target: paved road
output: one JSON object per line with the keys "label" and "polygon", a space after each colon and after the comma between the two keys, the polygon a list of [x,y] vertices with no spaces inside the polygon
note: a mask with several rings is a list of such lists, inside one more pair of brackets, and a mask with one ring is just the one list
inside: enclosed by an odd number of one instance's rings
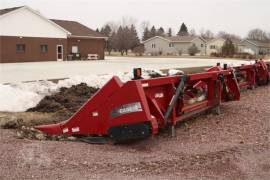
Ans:
{"label": "paved road", "polygon": [[53,62],[42,62],[20,63],[12,63],[0,64],[0,83],[16,83],[24,81],[40,80],[49,79],[66,78],[71,77],[76,75],[103,74],[121,72],[125,72],[132,71],[132,69],[136,67],[140,67],[150,69],[182,68],[189,67],[210,66],[216,64],[216,62],[227,63],[235,63],[239,64],[247,62],[245,61],[236,60],[220,59],[208,59],[186,58],[141,58],[119,57],[106,57],[106,61],[75,61]]}

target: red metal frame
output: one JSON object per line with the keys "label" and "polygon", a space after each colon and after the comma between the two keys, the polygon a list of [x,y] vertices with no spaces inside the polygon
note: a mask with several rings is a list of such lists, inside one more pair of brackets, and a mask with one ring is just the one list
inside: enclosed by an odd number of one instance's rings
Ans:
{"label": "red metal frame", "polygon": [[269,73],[270,71],[269,64],[266,63],[262,60],[257,60],[256,59],[255,64],[245,65],[243,65],[235,67],[234,68],[238,77],[238,83],[240,88],[253,88],[257,85],[266,84],[269,82]]}
{"label": "red metal frame", "polygon": [[[122,83],[118,77],[114,77],[79,109],[69,120],[56,124],[36,126],[36,128],[49,134],[86,135],[108,136],[108,131],[111,127],[115,127],[128,124],[139,124],[141,123],[150,125],[152,134],[156,134],[167,125],[173,126],[180,121],[194,115],[196,113],[212,108],[219,107],[221,102],[236,100],[240,100],[240,88],[253,85],[258,81],[262,81],[269,80],[269,74],[267,65],[262,61],[256,61],[255,65],[245,65],[233,68],[222,68],[218,66],[213,67],[202,73],[189,74],[182,93],[175,103],[168,119],[168,125],[165,120],[164,115],[172,100],[175,94],[176,89],[184,77],[180,75],[163,77],[150,79],[134,80]],[[245,77],[243,82],[237,83],[237,78],[235,72]],[[189,104],[185,101],[184,96],[193,102]],[[201,94],[202,100],[194,98]]]}

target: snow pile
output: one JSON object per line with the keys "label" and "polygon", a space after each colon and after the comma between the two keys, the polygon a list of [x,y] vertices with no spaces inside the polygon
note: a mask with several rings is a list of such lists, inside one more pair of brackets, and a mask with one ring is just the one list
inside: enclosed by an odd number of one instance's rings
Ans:
{"label": "snow pile", "polygon": [[44,97],[34,92],[28,90],[24,90],[7,85],[1,85],[0,83],[0,111],[8,111],[17,112],[24,111],[27,109],[31,107],[33,107]]}
{"label": "snow pile", "polygon": [[[0,111],[20,112],[25,111],[31,107],[35,107],[44,96],[51,94],[58,91],[61,87],[65,87],[69,88],[73,85],[76,85],[82,83],[86,83],[88,86],[93,87],[100,88],[114,76],[118,76],[121,80],[121,81],[125,82],[132,79],[133,75],[130,73],[126,73],[121,72],[114,74],[95,75],[81,76],[74,76],[68,79],[58,81],[58,83],[54,83],[50,81],[38,81],[25,83],[21,83],[13,85],[4,85],[0,84]],[[166,75],[161,72],[162,71],[145,69],[142,73],[143,78],[150,78],[154,74]]]}
{"label": "snow pile", "polygon": [[255,64],[255,60],[250,60],[252,61],[238,62],[224,63],[220,63],[220,66],[223,67],[225,63],[226,64],[227,64],[228,67],[232,67],[241,66],[242,64],[246,65]]}

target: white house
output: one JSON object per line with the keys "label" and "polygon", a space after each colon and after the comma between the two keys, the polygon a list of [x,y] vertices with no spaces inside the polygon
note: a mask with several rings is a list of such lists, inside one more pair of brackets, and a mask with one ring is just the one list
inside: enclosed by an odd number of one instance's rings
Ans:
{"label": "white house", "polygon": [[[211,55],[213,53],[221,53],[222,49],[222,47],[224,44],[226,40],[225,38],[220,37],[212,39],[207,42],[207,47],[206,49],[207,55]],[[236,39],[231,39],[231,40],[233,44],[236,49],[236,52],[241,52],[243,47],[243,45],[241,41],[242,40]]]}
{"label": "white house", "polygon": [[206,49],[207,55],[211,55],[213,53],[220,53],[223,45],[224,44],[226,40],[223,38],[216,38],[209,40],[207,43],[207,47]]}
{"label": "white house", "polygon": [[144,44],[145,48],[145,52],[146,54],[159,55],[163,54],[168,55],[189,54],[188,50],[191,46],[195,45],[199,51],[198,54],[203,55],[207,54],[206,53],[206,42],[202,37],[196,36],[178,36],[166,37],[157,36],[150,38],[142,42]]}
{"label": "white house", "polygon": [[240,50],[241,52],[245,52],[256,55],[270,55],[270,42],[264,42],[252,40],[244,39],[246,40],[242,40],[241,43],[242,45]]}

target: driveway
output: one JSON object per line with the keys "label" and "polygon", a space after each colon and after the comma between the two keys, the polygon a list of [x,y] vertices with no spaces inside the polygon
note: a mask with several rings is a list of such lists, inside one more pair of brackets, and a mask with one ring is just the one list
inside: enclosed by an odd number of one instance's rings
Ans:
{"label": "driveway", "polygon": [[209,66],[214,65],[218,62],[231,64],[232,63],[237,64],[248,63],[242,60],[222,59],[209,59],[187,58],[157,58],[115,57],[106,57],[106,61],[74,61],[52,62],[40,62],[18,63],[5,63],[0,65],[0,83],[16,83],[26,81],[67,78],[78,75],[88,75],[93,74],[97,75],[102,74],[133,71],[131,70],[136,67],[140,67],[148,69],[160,69],[181,68],[192,67]]}

